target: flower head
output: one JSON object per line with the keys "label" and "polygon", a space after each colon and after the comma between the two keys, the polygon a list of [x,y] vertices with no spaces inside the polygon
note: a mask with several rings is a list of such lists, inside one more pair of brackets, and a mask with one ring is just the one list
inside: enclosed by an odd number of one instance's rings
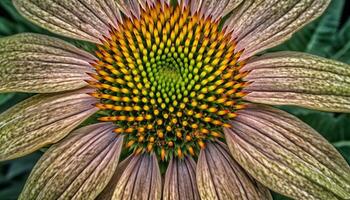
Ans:
{"label": "flower head", "polygon": [[[290,197],[300,199],[350,199],[350,167],[337,151],[315,131],[296,118],[275,108],[260,104],[281,105],[293,105],[326,111],[350,112],[350,65],[302,53],[290,52],[269,53],[261,56],[257,54],[286,40],[296,31],[320,15],[328,5],[329,0],[294,0],[282,1],[248,0],[188,0],[173,2],[162,0],[133,0],[125,1],[103,0],[50,0],[46,1],[14,0],[14,4],[23,15],[36,24],[61,35],[94,43],[97,51],[93,55],[61,40],[37,34],[23,34],[0,39],[0,92],[18,92],[41,93],[0,114],[0,160],[13,159],[30,153],[48,145],[52,145],[35,166],[19,199],[218,199],[272,199],[268,188]],[[84,121],[93,115],[99,123],[76,129]],[[118,162],[121,152],[126,155],[124,161]],[[168,166],[165,174],[159,169]]]}
{"label": "flower head", "polygon": [[91,75],[96,80],[88,82],[91,86],[98,89],[92,96],[102,100],[96,106],[104,111],[99,120],[116,124],[116,133],[125,135],[124,139],[128,148],[137,152],[155,152],[162,160],[175,156],[182,157],[188,155],[196,155],[199,150],[204,147],[207,141],[222,137],[222,127],[231,127],[228,122],[236,116],[235,112],[244,106],[241,99],[244,95],[243,88],[247,83],[241,79],[248,73],[240,73],[239,69],[243,67],[243,62],[238,62],[241,52],[235,52],[235,43],[230,37],[219,30],[219,23],[202,17],[197,13],[191,15],[188,7],[164,5],[158,3],[142,10],[138,18],[134,17],[127,19],[115,30],[111,31],[110,36],[99,48],[97,52],[98,60],[94,65],[98,75]]}

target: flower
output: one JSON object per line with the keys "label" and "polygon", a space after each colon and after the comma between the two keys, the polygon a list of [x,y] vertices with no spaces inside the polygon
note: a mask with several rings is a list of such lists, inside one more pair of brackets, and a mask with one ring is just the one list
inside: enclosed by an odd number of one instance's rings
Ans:
{"label": "flower", "polygon": [[[16,92],[39,93],[0,115],[0,160],[7,160],[26,155],[46,146],[51,145],[34,168],[19,199],[250,199],[272,199],[269,189],[296,199],[350,199],[350,167],[332,146],[314,130],[296,118],[278,109],[266,105],[293,105],[325,111],[350,112],[350,65],[307,54],[294,52],[279,52],[255,56],[263,51],[281,43],[306,24],[319,16],[327,7],[329,0],[216,0],[188,0],[173,2],[162,0],[45,0],[14,0],[15,7],[32,22],[60,35],[96,44],[97,52],[93,55],[59,39],[37,34],[22,34],[0,39],[0,92]],[[101,122],[76,129],[81,123],[92,115]],[[168,164],[163,180],[160,168]],[[119,163],[121,151],[126,158]]]}

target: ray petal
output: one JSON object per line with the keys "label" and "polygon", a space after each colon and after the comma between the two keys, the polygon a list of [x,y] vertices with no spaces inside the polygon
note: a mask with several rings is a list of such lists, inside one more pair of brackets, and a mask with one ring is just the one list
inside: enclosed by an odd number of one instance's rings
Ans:
{"label": "ray petal", "polygon": [[151,2],[149,0],[145,1],[146,0],[120,0],[116,1],[117,4],[119,9],[128,17],[131,18],[133,17],[140,18],[141,10],[141,8],[145,6],[147,2]]}
{"label": "ray petal", "polygon": [[132,156],[130,156],[118,164],[117,168],[114,173],[112,177],[107,185],[104,189],[99,195],[96,199],[97,200],[111,200],[113,196],[115,189],[121,176],[132,159]]}
{"label": "ray petal", "polygon": [[8,160],[23,156],[33,152],[47,145],[55,143],[63,138],[82,122],[98,110],[92,105],[96,103],[96,99],[86,94],[86,93],[92,91],[92,89],[82,89],[66,93],[36,95],[20,103],[6,111],[0,115],[0,160]]}
{"label": "ray petal", "polygon": [[135,199],[142,200],[146,200],[150,199],[155,200],[161,200],[161,176],[159,168],[157,159],[155,154],[143,154],[141,155],[135,155],[129,163],[120,178],[118,182],[112,198],[114,200]]}
{"label": "ray petal", "polygon": [[190,157],[186,157],[182,159],[176,158],[172,158],[169,164],[168,168],[166,172],[165,179],[163,194],[163,200],[178,200],[182,199],[191,200],[198,200],[200,199],[197,187],[195,169],[196,171],[196,164],[194,160]]}
{"label": "ray petal", "polygon": [[341,112],[350,112],[350,66],[347,64],[304,53],[290,52],[279,52],[265,55],[251,60],[241,71],[250,71],[246,80],[252,83],[244,90],[250,94],[244,97],[248,101],[273,105],[292,105],[324,111]]}
{"label": "ray petal", "polygon": [[192,14],[198,12],[203,16],[207,18],[208,17],[209,17],[215,21],[221,19],[225,16],[231,12],[240,5],[243,1],[244,0],[219,0],[215,1],[209,0],[198,0],[188,1],[189,0],[181,2],[186,6],[191,6],[191,10]]}
{"label": "ray petal", "polygon": [[252,200],[272,200],[270,192],[264,187],[249,176],[232,158],[226,145],[220,142],[208,143],[205,149],[201,150],[197,165],[197,182],[200,195],[202,200],[223,199]]}
{"label": "ray petal", "polygon": [[106,186],[113,174],[118,162],[123,140],[122,136],[116,136],[113,130],[113,124],[105,123],[100,123],[79,129],[59,143],[52,146],[43,156],[35,166],[29,178],[19,199],[22,200],[29,199],[61,200],[66,199],[94,199],[103,189]]}
{"label": "ray petal", "polygon": [[238,8],[234,10],[232,15],[226,22],[224,26],[227,32],[231,34],[238,43],[236,48],[237,52],[243,50],[244,51],[240,59],[243,60],[257,53],[280,44],[291,37],[293,33],[297,32],[301,28],[321,15],[327,7],[331,0],[286,0],[282,1],[278,0],[245,0]]}
{"label": "ray petal", "polygon": [[114,0],[101,0],[97,1],[93,0],[48,0],[44,1],[40,0],[14,0],[13,2],[18,11],[29,20],[38,25],[55,33],[76,39],[88,41],[95,43],[100,43],[104,36],[109,36],[109,32],[112,27],[118,27],[118,22],[116,16],[118,16],[118,10]]}
{"label": "ray petal", "polygon": [[350,199],[350,167],[334,147],[323,138],[313,129],[298,119],[285,112],[266,106],[250,105],[249,107],[238,112],[238,117],[232,121],[232,128],[225,130],[226,140],[233,156],[242,167],[246,170],[257,180],[266,186],[275,191],[295,199]]}
{"label": "ray petal", "polygon": [[90,64],[95,61],[95,57],[61,40],[46,36],[37,34],[19,34],[14,36],[2,38],[0,40],[0,92],[16,92],[39,93],[46,93],[67,91],[81,88],[87,85],[85,81],[91,79],[86,73],[94,73],[93,69]]}

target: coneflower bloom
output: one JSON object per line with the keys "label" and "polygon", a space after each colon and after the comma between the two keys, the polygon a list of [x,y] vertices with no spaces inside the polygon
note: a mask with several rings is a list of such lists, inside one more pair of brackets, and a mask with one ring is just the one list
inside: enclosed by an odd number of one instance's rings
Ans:
{"label": "coneflower bloom", "polygon": [[[60,35],[96,44],[96,52],[91,54],[61,40],[39,34],[21,34],[0,39],[0,92],[17,92],[40,93],[11,108],[0,116],[0,160],[7,160],[26,155],[46,146],[50,146],[34,168],[21,194],[20,199],[54,200],[59,199],[148,199],[192,200],[238,199],[255,200],[272,199],[269,189],[295,199],[350,199],[350,167],[332,146],[314,130],[296,118],[282,111],[264,104],[275,105],[292,105],[324,111],[350,112],[350,65],[303,53],[289,52],[270,53],[257,57],[262,51],[280,44],[305,25],[319,16],[327,7],[329,0],[187,0],[175,2],[160,0],[13,0],[14,4],[20,13],[32,22]],[[74,130],[89,117],[97,119],[101,122]],[[119,162],[121,151],[124,160]]]}

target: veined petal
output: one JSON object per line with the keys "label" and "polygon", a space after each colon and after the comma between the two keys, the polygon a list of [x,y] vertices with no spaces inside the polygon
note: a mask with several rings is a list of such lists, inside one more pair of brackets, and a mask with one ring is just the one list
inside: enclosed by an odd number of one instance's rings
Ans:
{"label": "veined petal", "polygon": [[304,26],[321,15],[327,7],[331,0],[286,0],[282,1],[278,0],[246,0],[235,10],[230,18],[226,21],[225,25],[226,31],[232,35],[238,43],[236,48],[237,52],[243,50],[244,51],[240,59],[243,60],[250,57],[255,54],[262,51],[275,46],[290,38],[292,34],[296,32]]}
{"label": "veined petal", "polygon": [[303,53],[289,52],[280,52],[265,55],[252,60],[241,70],[244,71],[250,71],[249,75],[245,78],[252,83],[244,89],[250,94],[244,97],[247,101],[275,105],[293,105],[325,111],[342,112],[350,112],[350,65],[327,59]]}
{"label": "veined petal", "polygon": [[122,136],[117,136],[113,131],[113,124],[105,123],[100,123],[79,129],[63,140],[59,143],[52,146],[43,156],[35,166],[29,178],[19,199],[43,199],[47,200],[66,199],[94,199],[103,189],[107,184],[112,176],[117,166],[122,146],[123,140]]}
{"label": "veined petal", "polygon": [[63,138],[71,131],[92,114],[97,111],[93,104],[96,103],[96,99],[86,94],[92,89],[82,89],[66,93],[50,94],[37,95],[26,100],[9,109],[0,115],[0,160],[7,160],[17,158],[33,152],[49,144],[55,143]]}
{"label": "veined petal", "polygon": [[96,199],[97,200],[111,200],[113,196],[115,189],[120,178],[122,174],[125,170],[126,168],[129,164],[133,157],[131,156],[130,156],[118,164],[117,168],[114,173],[112,177],[107,185],[104,189],[99,195]]}
{"label": "veined petal", "polygon": [[[88,0],[90,1],[87,1],[86,5],[90,5],[91,2],[95,4],[96,4],[97,8],[99,4],[101,10],[98,12],[102,12],[102,15],[107,24],[114,26],[112,27],[117,28],[122,21],[122,18],[121,13],[115,1],[116,0],[104,0],[94,1]],[[107,19],[106,17],[108,17],[108,21]],[[100,15],[99,17],[101,17]]]}
{"label": "veined petal", "polygon": [[14,36],[2,38],[0,40],[0,92],[17,92],[40,93],[46,93],[66,91],[81,88],[87,85],[84,81],[91,78],[86,73],[94,71],[89,63],[93,62],[95,57],[61,40],[46,36],[37,34],[19,34]]}
{"label": "veined petal", "polygon": [[[169,6],[170,4],[170,0],[160,0],[161,3],[164,8],[164,6],[165,4]],[[178,3],[181,3],[179,2],[183,0],[181,0],[178,0]],[[184,0],[185,1],[187,2],[189,0]],[[151,1],[153,0],[149,0]]]}
{"label": "veined petal", "polygon": [[[137,0],[141,7],[141,8],[146,9],[148,7],[152,7],[156,5],[157,1],[151,0]],[[166,2],[167,5],[170,5],[170,0],[160,0],[160,2],[163,6]]]}
{"label": "veined petal", "polygon": [[[192,13],[199,12],[205,17],[209,17],[210,16],[215,22],[215,20],[219,20],[224,16],[228,14],[240,5],[243,1],[244,0],[219,0],[215,1],[211,0],[192,0],[191,2],[190,0],[191,11]],[[185,7],[188,1],[185,1]]]}
{"label": "veined petal", "polygon": [[162,187],[161,182],[161,176],[159,168],[157,159],[155,154],[150,155],[148,154],[143,154],[141,155],[135,155],[130,162],[121,176],[118,182],[112,198],[114,200],[135,199],[142,200],[146,200],[150,199],[155,200],[160,200],[162,191],[161,190]]}
{"label": "veined petal", "polygon": [[252,200],[259,200],[272,199],[271,195],[268,190],[268,189],[256,182],[233,160],[226,145],[220,142],[215,143],[208,143],[205,149],[201,150],[197,165],[197,183],[202,200],[223,199]]}
{"label": "veined petal", "polygon": [[271,189],[277,192],[296,199],[350,199],[350,167],[332,145],[331,145],[314,130],[296,118],[283,111],[268,107],[250,105],[249,107],[238,112],[238,116],[232,123],[232,128],[225,130],[226,139],[233,156],[240,164],[245,169],[257,180]]}
{"label": "veined petal", "polygon": [[103,39],[103,36],[109,36],[110,27],[117,27],[118,23],[117,19],[120,14],[114,1],[115,0],[98,0],[100,1],[92,0],[48,0],[44,1],[40,0],[14,0],[13,3],[19,12],[34,23],[55,33],[70,37],[77,39],[98,43]]}
{"label": "veined petal", "polygon": [[128,17],[131,18],[134,16],[138,18],[140,17],[141,11],[141,6],[145,6],[146,2],[151,2],[148,0],[118,0],[120,1],[116,1],[116,3],[123,14],[124,14]]}
{"label": "veined petal", "polygon": [[163,200],[179,200],[183,199],[190,200],[198,200],[200,199],[197,187],[195,169],[196,171],[196,164],[194,160],[190,157],[186,157],[182,159],[176,158],[172,158],[170,162],[165,176],[165,180],[163,194]]}

